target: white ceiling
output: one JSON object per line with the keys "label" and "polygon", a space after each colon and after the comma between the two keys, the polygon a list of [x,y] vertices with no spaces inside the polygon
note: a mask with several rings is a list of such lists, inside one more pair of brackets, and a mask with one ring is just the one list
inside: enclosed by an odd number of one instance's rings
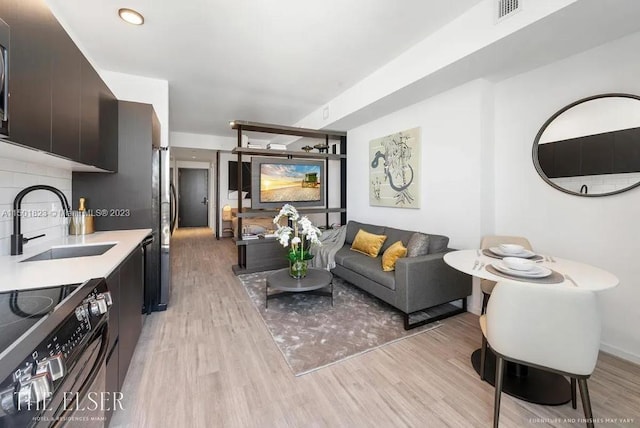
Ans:
{"label": "white ceiling", "polygon": [[[233,136],[227,122],[236,119],[292,125],[401,53],[482,0],[322,0],[192,0],[184,1],[162,0],[47,0],[56,15],[67,27],[80,46],[99,68],[114,71],[168,80],[170,93],[170,131]],[[145,16],[145,25],[137,28],[118,19],[117,11],[121,6],[136,9]]]}

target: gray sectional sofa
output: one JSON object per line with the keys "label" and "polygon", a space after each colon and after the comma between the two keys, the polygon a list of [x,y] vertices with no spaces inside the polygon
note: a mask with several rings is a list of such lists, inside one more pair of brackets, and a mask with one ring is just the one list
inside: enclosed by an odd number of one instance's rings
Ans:
{"label": "gray sectional sofa", "polygon": [[[444,262],[443,255],[452,250],[448,247],[448,236],[429,234],[428,255],[401,258],[397,260],[395,270],[388,273],[382,270],[381,257],[385,250],[400,239],[406,247],[414,232],[387,227],[348,221],[344,246],[335,255],[335,268],[331,270],[334,275],[342,278],[403,312],[405,329],[414,328],[421,325],[466,311],[466,297],[472,293],[471,277],[452,268]],[[350,249],[356,235],[360,229],[378,235],[386,235],[387,238],[376,259]],[[435,306],[462,299],[461,307],[453,305],[435,310]],[[435,314],[425,318],[415,314],[431,307]],[[418,322],[412,322],[410,318],[420,318]]]}

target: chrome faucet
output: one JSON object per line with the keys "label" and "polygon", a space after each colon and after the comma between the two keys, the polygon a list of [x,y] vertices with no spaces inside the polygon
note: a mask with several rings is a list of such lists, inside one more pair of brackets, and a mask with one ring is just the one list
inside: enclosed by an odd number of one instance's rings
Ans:
{"label": "chrome faucet", "polygon": [[38,235],[30,238],[23,237],[21,230],[21,204],[24,197],[29,193],[36,190],[47,190],[57,195],[61,202],[65,217],[69,217],[70,207],[67,199],[62,191],[54,187],[46,185],[34,185],[26,188],[19,192],[15,198],[13,204],[13,233],[11,237],[11,255],[19,255],[23,253],[23,244],[28,242],[30,240],[45,236],[45,234]]}

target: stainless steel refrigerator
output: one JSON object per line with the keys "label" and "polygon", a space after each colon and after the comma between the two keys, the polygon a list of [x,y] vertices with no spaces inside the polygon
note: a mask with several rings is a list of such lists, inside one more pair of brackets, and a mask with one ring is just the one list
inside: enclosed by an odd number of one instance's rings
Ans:
{"label": "stainless steel refrigerator", "polygon": [[72,191],[75,205],[79,197],[85,197],[89,210],[105,209],[128,214],[117,216],[101,216],[95,218],[95,230],[115,230],[149,228],[153,239],[145,248],[145,285],[144,312],[165,310],[170,302],[171,294],[171,277],[170,244],[175,202],[170,183],[170,172],[169,149],[160,145],[160,125],[152,106],[148,104],[119,101],[118,106],[118,171],[114,173],[73,173]]}

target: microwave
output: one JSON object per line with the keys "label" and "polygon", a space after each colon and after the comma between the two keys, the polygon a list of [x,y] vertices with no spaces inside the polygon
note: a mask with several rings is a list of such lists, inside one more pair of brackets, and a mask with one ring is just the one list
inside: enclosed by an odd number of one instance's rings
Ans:
{"label": "microwave", "polygon": [[8,124],[9,120],[8,106],[9,96],[9,58],[10,36],[10,27],[0,18],[0,137],[7,137],[9,134]]}

